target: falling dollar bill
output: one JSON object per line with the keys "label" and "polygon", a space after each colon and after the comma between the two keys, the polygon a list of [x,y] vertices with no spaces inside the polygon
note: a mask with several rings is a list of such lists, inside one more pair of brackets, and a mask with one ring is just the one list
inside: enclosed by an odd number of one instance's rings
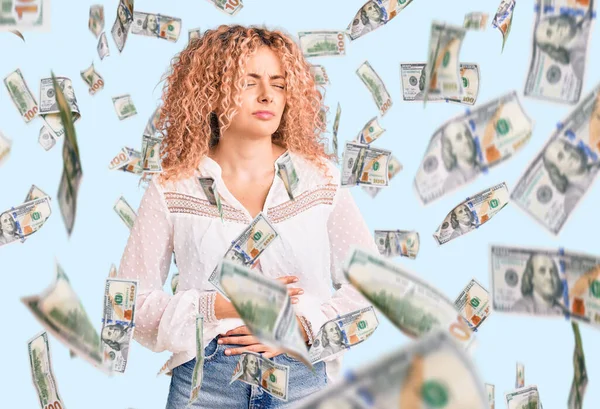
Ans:
{"label": "falling dollar bill", "polygon": [[161,106],[157,106],[148,120],[148,121],[144,130],[143,135],[150,137],[158,138],[162,138],[163,136],[158,129],[160,117],[161,116],[162,108]]}
{"label": "falling dollar bill", "polygon": [[[58,100],[54,89],[53,78],[42,78],[40,82],[40,108],[39,115],[46,116],[50,114],[58,114],[60,113]],[[57,83],[60,87],[63,93],[71,113],[75,121],[80,118],[80,113],[72,82],[69,78],[63,77],[55,77]],[[56,115],[57,119],[60,115]]]}
{"label": "falling dollar bill", "polygon": [[62,342],[68,348],[74,351],[86,360],[105,372],[109,372],[102,364],[102,354],[100,348],[100,337],[89,319],[79,298],[72,288],[68,278],[58,263],[56,263],[56,280],[42,294],[20,298],[21,300],[34,316],[51,334]]}
{"label": "falling dollar bill", "polygon": [[[19,68],[4,78],[4,83],[12,100],[25,122],[28,123],[38,115],[39,109],[38,104],[26,83]],[[1,12],[0,10],[0,20],[1,18]]]}
{"label": "falling dollar bill", "polygon": [[[479,90],[480,76],[479,65],[472,63],[460,63],[460,77],[462,81],[462,86],[463,92],[462,96],[457,95],[448,97],[437,96],[432,94],[428,96],[428,102],[443,101],[469,105],[474,105],[477,99]],[[404,101],[423,101],[424,97],[426,70],[426,63],[409,63],[407,64],[401,64],[401,69],[402,91]]]}
{"label": "falling dollar bill", "polygon": [[216,181],[211,177],[199,177],[198,179],[201,187],[203,190],[210,204],[217,207],[220,217],[223,222],[223,212],[221,198],[217,186]]}
{"label": "falling dollar bill", "polygon": [[45,223],[51,214],[50,197],[46,195],[45,196],[27,201],[0,214],[0,246],[19,241],[24,242],[26,238],[38,231]]}
{"label": "falling dollar bill", "polygon": [[179,272],[175,272],[172,277],[171,280],[171,285],[172,293],[175,294],[176,294],[179,282]]}
{"label": "falling dollar bill", "polygon": [[7,0],[0,1],[0,32],[7,31],[13,31],[18,30],[23,31],[50,32],[50,0],[29,0],[25,1]]}
{"label": "falling dollar bill", "polygon": [[131,97],[128,93],[124,95],[120,95],[112,98],[113,104],[116,112],[120,120],[126,119],[137,114],[137,112]]}
{"label": "falling dollar bill", "polygon": [[314,78],[316,84],[319,85],[325,85],[330,84],[330,81],[325,69],[325,67],[321,65],[310,65],[310,71]]}
{"label": "falling dollar bill", "polygon": [[338,137],[339,125],[342,111],[341,108],[339,101],[337,105],[336,113],[333,125],[333,134],[332,139],[333,151],[337,159],[338,155]]}
{"label": "falling dollar bill", "polygon": [[550,101],[573,104],[578,102],[582,92],[587,60],[588,46],[595,16],[595,1],[551,0],[536,0],[535,9],[535,18],[532,37],[532,50],[529,69],[523,95]]}
{"label": "falling dollar bill", "polygon": [[299,178],[296,171],[294,164],[287,150],[276,162],[278,170],[277,171],[278,176],[280,177],[284,185],[289,196],[290,200],[294,200],[294,193],[297,189],[299,182]]}
{"label": "falling dollar bill", "polygon": [[491,384],[485,384],[485,385],[488,398],[489,409],[495,409],[495,386]]}
{"label": "falling dollar bill", "polygon": [[136,174],[142,173],[141,163],[141,153],[133,149],[128,147],[124,147],[111,161],[109,165],[109,170],[120,170]]}
{"label": "falling dollar bill", "polygon": [[48,127],[44,126],[43,125],[40,129],[39,137],[38,138],[38,142],[44,149],[44,150],[48,151],[55,146],[56,142],[56,138],[54,137],[53,133]]}
{"label": "falling dollar bill", "polygon": [[181,31],[181,19],[157,14],[139,12],[135,11],[133,15],[133,23],[131,27],[131,33],[133,34],[161,38],[175,43],[178,39]]}
{"label": "falling dollar bill", "polygon": [[507,409],[541,409],[541,404],[538,390],[536,385],[529,385],[529,386],[517,389],[506,394],[505,396],[507,404]]}
{"label": "falling dollar bill", "polygon": [[115,204],[113,208],[130,230],[132,229],[136,219],[137,215],[135,212],[123,197],[122,195]]}
{"label": "falling dollar bill", "polygon": [[83,71],[81,71],[81,76],[84,81],[88,84],[89,88],[89,92],[92,96],[98,91],[104,88],[104,81],[102,77],[96,72],[93,63],[90,67]]}
{"label": "falling dollar bill", "polygon": [[101,335],[103,355],[103,361],[111,372],[115,372],[124,373],[128,360],[128,353],[134,329],[135,311],[138,284],[137,280],[128,280],[113,278],[108,278],[105,285],[102,326]]}
{"label": "falling dollar bill", "polygon": [[525,386],[524,363],[518,362],[516,364],[516,374],[515,389],[522,388]]}
{"label": "falling dollar bill", "polygon": [[198,28],[189,29],[188,32],[188,42],[191,42],[191,40],[196,39],[200,39],[202,35],[201,28],[198,27]]}
{"label": "falling dollar bill", "polygon": [[0,131],[0,165],[8,158],[11,150],[12,144],[12,140],[8,138]]}
{"label": "falling dollar bill", "polygon": [[344,33],[340,31],[310,31],[308,32],[298,32],[299,41],[301,49],[305,57],[335,56],[344,55],[346,52],[345,37]]}
{"label": "falling dollar bill", "polygon": [[207,0],[220,10],[227,14],[232,16],[239,12],[243,7],[242,0]]}
{"label": "falling dollar bill", "polygon": [[343,157],[341,186],[365,185],[383,187],[388,186],[388,165],[391,152],[387,150],[351,142],[347,142],[345,146]]}
{"label": "falling dollar bill", "polygon": [[491,277],[493,309],[500,312],[517,313],[545,316],[563,316],[600,328],[600,257],[560,250],[551,250],[533,249],[493,245],[490,250],[490,271]]}
{"label": "falling dollar bill", "polygon": [[408,257],[412,259],[416,258],[419,250],[420,242],[418,232],[414,231],[392,230],[374,230],[374,239],[380,254],[387,257],[398,257],[396,256]]}
{"label": "falling dollar bill", "polygon": [[65,407],[59,394],[52,366],[48,336],[45,330],[28,341],[28,346],[29,358],[32,375],[33,383],[36,389],[40,403],[42,409],[61,409]]}
{"label": "falling dollar bill", "polygon": [[141,156],[142,158],[142,170],[147,173],[160,173],[162,170],[162,163],[160,153],[161,144],[163,140],[162,138],[148,137],[147,135],[143,135],[142,152]]}
{"label": "falling dollar bill", "polygon": [[130,27],[133,21],[134,5],[134,0],[120,0],[117,10],[117,15],[111,31],[111,33],[119,51],[122,52],[127,39]]}
{"label": "falling dollar bill", "polygon": [[392,19],[401,11],[413,1],[411,0],[369,0],[360,8],[347,29],[348,36],[351,40],[355,40],[372,31],[386,24]]}
{"label": "falling dollar bill", "polygon": [[487,13],[481,12],[471,12],[466,14],[464,20],[463,27],[468,30],[480,31],[484,31],[486,29],[489,16]]}
{"label": "falling dollar bill", "polygon": [[437,242],[441,245],[470,232],[478,228],[488,221],[507,205],[509,201],[509,192],[505,183],[503,182],[468,198],[457,206],[449,213],[433,235]]}
{"label": "falling dollar bill", "polygon": [[[254,266],[262,252],[279,236],[273,226],[261,211],[242,233],[234,240],[224,256],[224,260],[228,260],[244,266]],[[208,281],[226,298],[227,294],[221,286],[219,273],[219,268],[217,265],[211,274]]]}
{"label": "falling dollar bill", "polygon": [[385,131],[378,122],[378,117],[376,116],[367,122],[361,131],[354,140],[361,144],[370,144],[381,136]]}
{"label": "falling dollar bill", "polygon": [[462,44],[465,34],[465,29],[461,27],[448,25],[444,23],[433,21],[431,26],[429,48],[428,47],[427,73],[425,80],[425,90],[423,101],[426,102],[430,99],[439,98],[439,97],[446,98],[462,96],[462,83],[460,74],[459,55]]}
{"label": "falling dollar bill", "polygon": [[403,348],[388,354],[346,375],[343,380],[306,399],[298,409],[346,409],[391,408],[409,409],[424,408],[447,408],[476,409],[487,408],[487,396],[485,392],[484,385],[472,360],[452,339],[447,333],[437,331]]}
{"label": "falling dollar bill", "polygon": [[492,22],[493,27],[498,28],[501,32],[503,39],[502,48],[502,52],[511,29],[514,9],[516,4],[516,0],[502,0]]}
{"label": "falling dollar bill", "polygon": [[110,52],[107,39],[106,34],[103,32],[100,37],[97,46],[97,51],[99,56],[102,61],[105,57],[110,55]]}
{"label": "falling dollar bill", "polygon": [[371,306],[366,308],[348,313],[326,322],[319,330],[309,351],[310,362],[314,364],[325,359],[330,359],[341,354],[348,349],[356,345],[361,343],[371,336],[378,326],[379,323],[374,310]]}
{"label": "falling dollar bill", "polygon": [[203,376],[204,353],[203,330],[203,316],[198,315],[196,318],[196,359],[192,374],[192,379],[190,397],[188,402],[188,406],[192,405],[198,398],[202,384]]}
{"label": "falling dollar bill", "polygon": [[441,328],[453,335],[464,347],[469,347],[475,336],[458,312],[453,302],[436,288],[422,280],[418,276],[382,257],[360,249],[355,249],[349,254],[344,267],[344,273],[348,280],[403,333],[413,338],[417,338],[436,329]]}
{"label": "falling dollar bill", "polygon": [[543,148],[529,165],[513,190],[511,198],[524,210],[553,234],[558,234],[584,195],[590,188],[600,169],[600,85],[597,85],[558,127]]}
{"label": "falling dollar bill", "polygon": [[90,30],[97,39],[104,29],[105,24],[104,15],[104,6],[97,4],[95,5],[90,5],[88,26]]}
{"label": "falling dollar bill", "polygon": [[584,396],[588,382],[588,378],[581,336],[578,324],[572,321],[572,326],[575,339],[575,345],[573,357],[574,374],[571,388],[568,399],[568,409],[582,409]]}
{"label": "falling dollar bill", "polygon": [[471,279],[463,291],[459,295],[455,301],[455,305],[461,316],[465,319],[469,326],[474,331],[476,331],[482,323],[486,320],[490,313],[489,291],[484,288],[477,280]]}
{"label": "falling dollar bill", "polygon": [[390,95],[381,79],[368,62],[369,61],[364,61],[359,67],[356,72],[359,77],[368,89],[372,96],[380,112],[383,117],[392,105],[392,101]]}
{"label": "falling dollar bill", "polygon": [[237,263],[224,259],[217,268],[220,284],[231,301],[240,317],[248,327],[252,334],[258,338],[260,342],[285,351],[312,369],[306,346],[302,337],[298,322],[286,286],[278,281],[268,278],[263,275]]}
{"label": "falling dollar bill", "polygon": [[515,91],[513,91],[478,107],[465,114],[450,120],[436,130],[431,139],[414,181],[415,191],[423,204],[428,204],[463,185],[475,180],[481,173],[509,158],[529,141],[534,125],[522,107]]}
{"label": "falling dollar bill", "polygon": [[276,398],[287,401],[288,397],[289,373],[289,366],[283,365],[264,358],[258,354],[250,352],[245,352],[240,355],[239,361],[236,366],[230,383],[237,380],[259,388],[265,392]]}
{"label": "falling dollar bill", "polygon": [[[391,181],[393,177],[403,169],[403,165],[391,154],[388,161],[388,181]],[[379,187],[373,186],[362,186],[362,189],[366,192],[373,198],[382,190],[384,190]]]}

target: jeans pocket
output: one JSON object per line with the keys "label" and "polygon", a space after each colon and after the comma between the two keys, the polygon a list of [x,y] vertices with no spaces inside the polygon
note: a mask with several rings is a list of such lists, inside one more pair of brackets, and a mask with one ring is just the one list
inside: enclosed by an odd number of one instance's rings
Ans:
{"label": "jeans pocket", "polygon": [[218,337],[216,337],[205,347],[204,354],[205,355],[204,360],[205,362],[209,361],[213,359],[217,356],[220,351],[222,351],[223,345],[219,345],[217,342]]}

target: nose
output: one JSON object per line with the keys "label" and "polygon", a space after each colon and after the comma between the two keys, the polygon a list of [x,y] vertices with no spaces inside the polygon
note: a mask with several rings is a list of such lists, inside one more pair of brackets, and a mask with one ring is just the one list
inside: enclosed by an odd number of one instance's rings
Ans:
{"label": "nose", "polygon": [[263,103],[268,103],[266,104],[273,102],[273,95],[272,91],[269,86],[266,86],[263,84],[260,89],[260,91],[258,95],[258,102]]}

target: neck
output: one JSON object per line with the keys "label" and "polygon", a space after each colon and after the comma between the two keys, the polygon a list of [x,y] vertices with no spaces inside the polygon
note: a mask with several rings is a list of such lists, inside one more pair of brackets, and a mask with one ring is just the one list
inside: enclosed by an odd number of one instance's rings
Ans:
{"label": "neck", "polygon": [[260,175],[273,170],[273,164],[275,157],[277,151],[269,136],[258,138],[250,138],[244,135],[236,134],[234,135],[226,132],[220,138],[218,144],[210,151],[209,156],[219,164],[224,175],[243,175],[252,177],[255,175]]}

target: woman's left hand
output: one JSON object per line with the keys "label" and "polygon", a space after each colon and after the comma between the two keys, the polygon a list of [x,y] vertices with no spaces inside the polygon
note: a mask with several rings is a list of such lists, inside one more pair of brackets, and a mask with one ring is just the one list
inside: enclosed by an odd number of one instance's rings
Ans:
{"label": "woman's left hand", "polygon": [[246,352],[262,353],[263,358],[270,358],[285,353],[285,351],[280,349],[276,349],[263,344],[254,336],[253,336],[248,327],[244,325],[233,329],[225,333],[224,337],[219,338],[218,344],[233,344],[242,345],[242,347],[231,348],[225,349],[225,354],[229,356],[236,355]]}

